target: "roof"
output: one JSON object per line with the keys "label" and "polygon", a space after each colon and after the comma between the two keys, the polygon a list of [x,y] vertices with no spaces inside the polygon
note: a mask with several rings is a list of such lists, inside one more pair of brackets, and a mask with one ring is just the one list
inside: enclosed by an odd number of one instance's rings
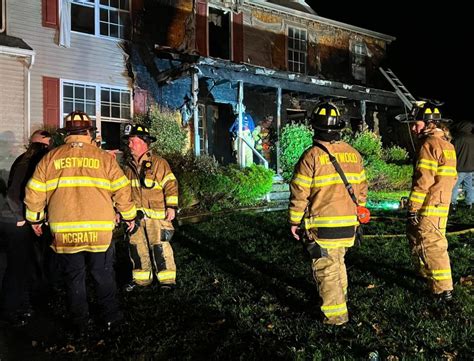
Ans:
{"label": "roof", "polygon": [[16,48],[26,50],[33,50],[28,44],[21,39],[16,37],[9,36],[4,34],[0,34],[0,46],[2,46],[12,48]]}
{"label": "roof", "polygon": [[316,15],[316,12],[303,0],[267,0],[267,2],[289,8],[303,12]]}
{"label": "roof", "polygon": [[395,37],[374,31],[348,24],[316,15],[316,13],[302,9],[310,6],[303,1],[295,0],[243,0],[247,5],[261,7],[282,13],[291,15],[311,21],[317,22],[357,33],[379,39],[389,43],[397,39]]}

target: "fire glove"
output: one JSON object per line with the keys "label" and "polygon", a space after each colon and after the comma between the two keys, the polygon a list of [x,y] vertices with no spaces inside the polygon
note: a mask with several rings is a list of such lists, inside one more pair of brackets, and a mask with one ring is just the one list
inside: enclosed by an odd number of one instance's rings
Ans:
{"label": "fire glove", "polygon": [[414,226],[418,225],[420,221],[419,216],[418,218],[418,213],[415,211],[411,211],[407,213],[407,219],[408,223]]}
{"label": "fire glove", "polygon": [[144,215],[143,211],[139,210],[138,209],[137,214],[135,220],[135,224],[133,229],[129,231],[130,236],[131,235],[135,234],[138,230],[140,226],[141,222],[145,215]]}

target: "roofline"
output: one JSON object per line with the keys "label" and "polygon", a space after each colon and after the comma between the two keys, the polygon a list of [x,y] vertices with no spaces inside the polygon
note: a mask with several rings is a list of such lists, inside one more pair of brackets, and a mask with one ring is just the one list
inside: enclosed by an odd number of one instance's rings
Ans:
{"label": "roofline", "polygon": [[341,22],[322,17],[317,15],[308,14],[301,11],[290,8],[284,7],[280,5],[269,3],[263,0],[243,0],[248,5],[253,5],[280,12],[293,15],[298,17],[317,22],[329,25],[364,35],[380,39],[388,43],[396,40],[395,37],[378,32],[366,29]]}
{"label": "roofline", "polygon": [[33,50],[24,49],[15,47],[12,47],[0,45],[0,54],[4,54],[8,55],[26,57],[31,57],[36,55],[36,52]]}

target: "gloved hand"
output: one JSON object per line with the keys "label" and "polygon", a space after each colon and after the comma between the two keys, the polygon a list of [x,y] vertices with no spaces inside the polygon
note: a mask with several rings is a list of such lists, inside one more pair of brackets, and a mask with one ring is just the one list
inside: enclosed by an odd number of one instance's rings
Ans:
{"label": "gloved hand", "polygon": [[419,224],[420,220],[416,211],[409,211],[407,214],[407,220],[411,225],[415,226]]}

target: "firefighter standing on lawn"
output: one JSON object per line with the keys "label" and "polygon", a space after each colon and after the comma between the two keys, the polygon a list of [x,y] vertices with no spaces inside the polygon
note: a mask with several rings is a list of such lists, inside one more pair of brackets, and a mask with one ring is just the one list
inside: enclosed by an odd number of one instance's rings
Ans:
{"label": "firefighter standing on lawn", "polygon": [[[324,323],[339,325],[346,323],[349,319],[346,302],[348,282],[344,259],[346,249],[354,244],[356,228],[359,225],[356,206],[349,195],[343,182],[329,158],[328,154],[317,146],[313,146],[304,153],[297,164],[290,187],[291,193],[289,212],[292,235],[299,240],[298,227],[302,223],[309,241],[308,248],[312,259],[313,274],[318,286],[319,294],[322,300],[321,310],[324,315]],[[348,180],[352,185],[359,205],[365,206],[367,191],[367,184],[361,156],[354,148],[340,140],[340,133],[345,125],[336,106],[328,102],[324,102],[317,105],[312,114],[311,121],[315,134],[315,140],[324,145],[338,161]]]}
{"label": "firefighter standing on lawn", "polygon": [[49,152],[42,158],[25,190],[26,218],[32,225],[33,229],[38,236],[42,234],[42,226],[46,219],[53,235],[52,249],[57,253],[57,260],[64,273],[68,304],[72,324],[76,332],[83,333],[87,327],[89,315],[86,291],[86,266],[87,264],[95,281],[97,301],[101,309],[102,320],[109,329],[123,317],[116,296],[116,285],[113,267],[114,249],[112,242],[112,232],[115,226],[115,209],[119,212],[130,228],[133,228],[136,210],[131,198],[130,183],[116,161],[104,151],[96,147],[93,141],[94,128],[88,114],[77,111],[69,114],[65,119],[65,144]]}
{"label": "firefighter standing on lawn", "polygon": [[134,282],[127,286],[126,290],[131,291],[135,285],[144,286],[150,285],[153,280],[153,267],[156,273],[156,277],[162,288],[173,288],[176,283],[176,267],[172,247],[170,243],[174,228],[171,222],[175,217],[178,204],[178,185],[167,161],[151,153],[149,145],[157,139],[150,135],[146,126],[140,125],[128,125],[125,130],[125,135],[132,158],[126,165],[125,172],[132,185],[132,196],[139,213],[136,231],[130,235],[130,255],[133,266],[132,274]]}
{"label": "firefighter standing on lawn", "polygon": [[449,136],[444,128],[440,112],[436,104],[429,102],[420,102],[414,109],[411,122],[413,122],[411,129],[418,137],[421,143],[417,156],[408,208],[407,236],[418,273],[427,279],[432,293],[447,301],[451,300],[453,287],[447,240],[445,235],[452,190],[457,178],[456,165],[456,155],[454,147],[449,141]]}

